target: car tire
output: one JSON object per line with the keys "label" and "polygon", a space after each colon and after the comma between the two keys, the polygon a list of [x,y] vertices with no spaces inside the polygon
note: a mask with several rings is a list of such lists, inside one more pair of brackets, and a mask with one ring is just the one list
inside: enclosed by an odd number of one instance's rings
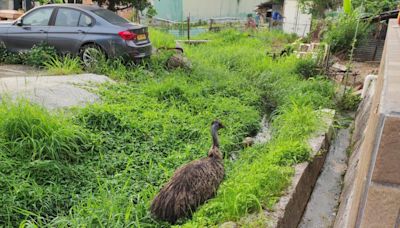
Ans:
{"label": "car tire", "polygon": [[101,48],[101,47],[95,44],[89,44],[82,46],[80,50],[79,55],[82,61],[83,65],[87,68],[95,67],[98,63],[99,62],[106,61],[107,57],[105,53]]}

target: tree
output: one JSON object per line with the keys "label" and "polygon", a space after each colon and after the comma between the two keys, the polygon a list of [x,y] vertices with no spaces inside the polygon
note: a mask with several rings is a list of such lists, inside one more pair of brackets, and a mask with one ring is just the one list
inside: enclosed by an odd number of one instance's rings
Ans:
{"label": "tree", "polygon": [[[368,14],[375,15],[379,14],[379,13],[391,10],[395,10],[397,6],[398,2],[398,0],[365,0],[364,3],[363,8],[364,12]],[[363,1],[364,0],[353,0],[353,4],[354,8],[360,7]]]}
{"label": "tree", "polygon": [[301,7],[304,12],[312,14],[315,17],[320,18],[324,18],[325,16],[325,11],[328,9],[334,9],[339,5],[341,1],[335,0],[299,0],[299,3]]}
{"label": "tree", "polygon": [[148,0],[97,0],[97,1],[100,6],[105,5],[107,5],[107,7],[109,10],[116,11],[125,9],[133,7],[138,12],[143,12],[143,10],[152,5],[151,4]]}

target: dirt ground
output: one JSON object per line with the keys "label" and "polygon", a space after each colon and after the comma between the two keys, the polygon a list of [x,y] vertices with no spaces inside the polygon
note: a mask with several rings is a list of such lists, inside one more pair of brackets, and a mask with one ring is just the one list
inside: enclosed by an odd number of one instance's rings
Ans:
{"label": "dirt ground", "polygon": [[[374,75],[378,75],[380,63],[378,62],[353,62],[353,69],[351,73],[349,73],[349,77],[346,85],[350,85],[357,89],[361,89],[363,84],[366,77],[367,76],[372,74]],[[336,75],[332,75],[330,76],[338,82],[344,84],[344,77],[345,73],[341,73]],[[338,63],[343,66],[346,66],[348,62],[344,61],[339,61]]]}

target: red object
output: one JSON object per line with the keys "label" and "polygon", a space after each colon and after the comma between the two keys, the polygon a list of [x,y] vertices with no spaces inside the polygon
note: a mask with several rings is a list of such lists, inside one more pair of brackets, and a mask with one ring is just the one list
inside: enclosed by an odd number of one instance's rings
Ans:
{"label": "red object", "polygon": [[135,40],[137,38],[137,34],[134,33],[130,31],[122,31],[118,33],[120,37],[124,40]]}

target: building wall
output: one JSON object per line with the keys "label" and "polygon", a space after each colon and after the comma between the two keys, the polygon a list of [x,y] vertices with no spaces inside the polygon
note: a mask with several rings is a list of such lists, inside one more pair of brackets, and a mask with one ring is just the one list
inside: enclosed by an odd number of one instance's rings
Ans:
{"label": "building wall", "polygon": [[310,14],[306,14],[302,13],[297,0],[286,0],[284,1],[283,12],[284,20],[283,27],[283,31],[287,33],[295,33],[298,35],[303,37],[309,33],[311,28],[311,22],[312,18]]}
{"label": "building wall", "polygon": [[[13,6],[9,5],[10,1],[8,0],[0,0],[0,10],[12,9],[10,8]],[[12,4],[12,1],[11,2]]]}
{"label": "building wall", "polygon": [[235,17],[246,18],[247,14],[251,13],[254,15],[255,13],[254,11],[257,5],[266,1],[264,0],[202,0],[200,4],[198,0],[183,0],[183,12],[184,18],[190,15],[193,21],[194,20],[225,17]]}
{"label": "building wall", "polygon": [[400,221],[400,173],[399,169],[400,159],[400,88],[400,69],[399,65],[400,59],[400,39],[399,34],[400,30],[396,19],[391,19],[388,28],[384,52],[382,57],[379,75],[376,79],[372,97],[365,97],[359,110],[356,119],[353,139],[354,151],[352,151],[349,167],[344,180],[344,187],[340,200],[340,204],[334,227],[338,228],[347,227],[367,228],[371,227],[399,227]]}
{"label": "building wall", "polygon": [[154,6],[157,12],[156,18],[157,17],[158,18],[175,21],[182,21],[186,19],[184,19],[183,10],[183,0],[155,0],[154,2]]}

